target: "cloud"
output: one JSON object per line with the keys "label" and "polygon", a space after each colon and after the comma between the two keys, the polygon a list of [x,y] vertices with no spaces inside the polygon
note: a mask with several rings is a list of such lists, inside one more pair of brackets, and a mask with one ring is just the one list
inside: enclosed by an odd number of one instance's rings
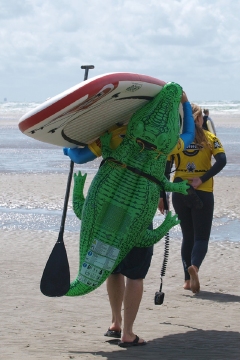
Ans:
{"label": "cloud", "polygon": [[54,95],[81,81],[83,76],[80,69],[81,64],[90,63],[96,66],[88,75],[93,76],[107,72],[124,71],[144,73],[168,81],[177,81],[194,97],[205,99],[231,99],[238,89],[240,52],[239,37],[240,33],[238,16],[240,9],[239,2],[230,3],[226,0],[212,0],[211,2],[203,0],[170,0],[166,1],[152,0],[105,0],[101,2],[97,0],[61,0],[1,1],[0,30],[0,99],[6,96],[15,100],[29,100],[42,101],[46,98]]}

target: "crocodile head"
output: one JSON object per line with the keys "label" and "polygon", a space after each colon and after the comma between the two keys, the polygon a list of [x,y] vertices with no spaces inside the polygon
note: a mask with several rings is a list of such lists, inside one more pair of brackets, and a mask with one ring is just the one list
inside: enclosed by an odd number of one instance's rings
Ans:
{"label": "crocodile head", "polygon": [[127,136],[135,140],[138,145],[147,150],[152,150],[160,152],[167,156],[173,149],[179,140],[180,128],[179,106],[182,94],[182,90],[181,86],[172,82],[165,85],[156,97],[151,101],[136,112],[132,117],[128,125],[127,132]]}

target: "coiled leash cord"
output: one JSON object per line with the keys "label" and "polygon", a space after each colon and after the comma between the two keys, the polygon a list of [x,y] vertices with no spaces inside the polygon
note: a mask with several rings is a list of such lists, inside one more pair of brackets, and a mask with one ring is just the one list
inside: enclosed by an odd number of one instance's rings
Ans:
{"label": "coiled leash cord", "polygon": [[[169,233],[168,231],[167,234],[165,236],[165,245],[164,250],[163,261],[160,276],[160,287],[159,291],[155,293],[154,301],[155,305],[159,305],[163,304],[164,299],[164,295],[166,295],[162,292],[163,280],[164,275],[165,277],[166,270],[169,254],[169,242],[170,238]],[[166,216],[169,210],[169,205],[168,207],[169,199],[169,193],[165,194],[167,193],[164,191],[162,193],[164,205],[165,215]]]}

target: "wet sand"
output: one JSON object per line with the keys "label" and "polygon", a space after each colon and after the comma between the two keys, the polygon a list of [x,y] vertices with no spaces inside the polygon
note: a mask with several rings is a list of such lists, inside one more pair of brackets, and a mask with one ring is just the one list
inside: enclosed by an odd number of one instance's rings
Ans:
{"label": "wet sand", "polygon": [[[240,245],[231,243],[212,243],[209,247],[209,251],[200,271],[201,292],[195,296],[189,291],[183,290],[183,275],[180,257],[180,240],[170,238],[170,255],[163,287],[165,294],[164,304],[160,306],[154,305],[154,293],[159,290],[159,275],[163,258],[164,240],[156,245],[151,268],[144,283],[144,294],[134,329],[136,333],[148,342],[146,347],[126,349],[121,349],[115,344],[110,344],[103,335],[110,324],[111,314],[105,284],[93,293],[81,297],[71,298],[49,298],[42,295],[39,289],[39,284],[45,264],[57,238],[57,233],[18,231],[6,231],[0,230],[1,254],[0,268],[2,289],[1,294],[1,348],[0,359],[113,359],[157,359],[161,358],[168,359],[232,359],[236,360],[240,358],[240,299],[239,279],[240,267],[239,263],[240,253]],[[72,278],[76,276],[78,268],[78,236],[67,233],[64,237],[69,260]]]}

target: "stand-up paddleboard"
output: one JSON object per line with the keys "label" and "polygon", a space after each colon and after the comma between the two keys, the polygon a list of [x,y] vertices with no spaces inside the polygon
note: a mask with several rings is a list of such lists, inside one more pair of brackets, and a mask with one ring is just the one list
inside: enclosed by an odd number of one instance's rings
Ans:
{"label": "stand-up paddleboard", "polygon": [[206,125],[207,123],[208,132],[209,130],[212,134],[216,135],[216,131],[213,123],[211,120],[207,120]]}
{"label": "stand-up paddleboard", "polygon": [[128,123],[133,113],[157,95],[165,84],[164,81],[149,76],[132,73],[110,73],[94,77],[81,83],[46,101],[23,116],[19,122],[19,129],[25,134],[37,140],[64,147],[69,147],[84,146],[92,142],[116,123],[120,123],[124,124]]}

